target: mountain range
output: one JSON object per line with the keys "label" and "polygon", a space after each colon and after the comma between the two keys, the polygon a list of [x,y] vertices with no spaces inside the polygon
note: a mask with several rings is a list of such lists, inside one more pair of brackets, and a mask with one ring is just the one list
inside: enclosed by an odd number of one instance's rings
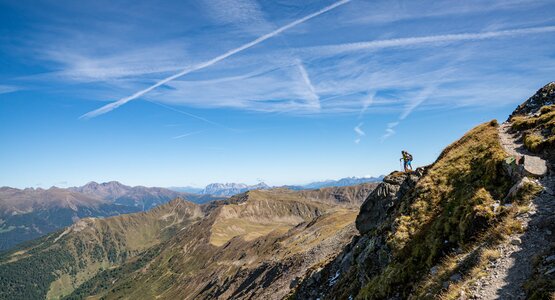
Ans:
{"label": "mountain range", "polygon": [[106,217],[148,210],[176,198],[182,198],[195,203],[203,203],[228,197],[251,190],[270,189],[270,187],[263,183],[252,185],[230,183],[224,184],[211,184],[197,193],[182,192],[158,187],[130,186],[114,181],[104,183],[90,182],[82,186],[66,188],[53,187],[48,189],[34,188],[19,189],[7,187],[0,187],[0,251],[8,249],[19,243],[39,237],[69,225],[83,218],[90,217]]}
{"label": "mountain range", "polygon": [[5,187],[0,187],[0,250],[5,250],[21,242],[39,237],[59,229],[70,225],[80,219],[87,217],[104,217],[143,211],[147,210],[181,196],[194,202],[206,202],[219,198],[206,195],[200,195],[176,192],[171,190],[162,188],[137,186],[133,187],[113,181],[112,182],[102,183],[91,182],[81,187],[73,187],[65,189],[54,187],[47,189],[35,188],[20,189]]}
{"label": "mountain range", "polygon": [[[291,283],[301,277],[307,269],[316,267],[338,252],[351,239],[355,232],[353,223],[360,205],[377,184],[364,184],[356,186],[305,191],[300,192],[282,189],[248,191],[225,200],[199,205],[179,198],[146,212],[103,218],[83,218],[73,225],[0,255],[0,298],[21,299],[79,299],[91,295],[110,298],[122,296],[129,299],[152,299],[161,293],[172,299],[227,298],[245,298],[270,299],[285,296]],[[120,287],[109,289],[116,281]]]}
{"label": "mountain range", "polygon": [[338,187],[355,185],[364,183],[377,182],[381,182],[384,177],[383,175],[378,177],[349,177],[343,178],[336,180],[329,180],[313,182],[305,185],[299,186],[303,189],[317,189],[327,187]]}
{"label": "mountain range", "polygon": [[[186,187],[170,187],[171,190],[182,192],[194,193],[204,195],[222,196],[227,197],[242,193],[251,190],[255,190],[275,188],[276,187],[271,187],[263,182],[255,185],[249,185],[242,183],[213,183],[208,185],[204,188]],[[318,181],[303,185],[291,185],[279,186],[279,187],[293,190],[316,189],[328,187],[338,187],[349,186],[366,183],[376,182],[380,182],[384,176],[380,176],[378,177],[348,177],[335,180]]]}

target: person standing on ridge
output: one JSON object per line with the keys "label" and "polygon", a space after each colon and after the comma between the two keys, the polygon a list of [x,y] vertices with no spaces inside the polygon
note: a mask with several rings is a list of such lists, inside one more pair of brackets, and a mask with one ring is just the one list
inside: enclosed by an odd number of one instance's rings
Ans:
{"label": "person standing on ridge", "polygon": [[407,172],[410,170],[411,171],[413,170],[412,167],[411,163],[413,159],[412,155],[406,151],[402,150],[404,151],[401,151],[402,155],[402,157],[400,160],[400,161],[402,160],[403,162],[404,171]]}

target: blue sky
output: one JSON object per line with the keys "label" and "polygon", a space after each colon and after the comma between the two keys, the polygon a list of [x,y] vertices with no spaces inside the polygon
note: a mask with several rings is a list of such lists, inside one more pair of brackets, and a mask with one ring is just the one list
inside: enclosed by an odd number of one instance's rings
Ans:
{"label": "blue sky", "polygon": [[273,185],[306,183],[310,181],[351,176],[381,175],[399,168],[400,151],[405,148],[415,156],[415,166],[432,163],[443,148],[477,124],[496,118],[502,120],[520,103],[546,83],[555,80],[555,15],[551,12],[555,1],[313,1],[220,0],[174,1],[0,1],[0,185],[27,187],[73,186],[92,181],[118,180],[131,185],[164,186],[202,186],[212,182],[266,182]]}

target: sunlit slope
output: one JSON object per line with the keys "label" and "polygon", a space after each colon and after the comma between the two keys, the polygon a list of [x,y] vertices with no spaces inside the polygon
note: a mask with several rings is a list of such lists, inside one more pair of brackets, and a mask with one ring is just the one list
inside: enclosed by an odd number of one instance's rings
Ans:
{"label": "sunlit slope", "polygon": [[509,191],[517,179],[510,176],[510,167],[504,163],[508,154],[501,148],[497,121],[492,121],[476,127],[445,149],[434,164],[412,174],[392,173],[371,193],[362,206],[356,222],[360,237],[356,239],[326,267],[309,275],[292,298],[301,299],[346,299],[350,297],[358,299],[433,299],[439,297],[446,299],[459,294],[464,287],[460,283],[475,276],[492,255],[490,249],[520,227],[514,218],[538,190],[525,184],[520,192],[509,195]]}
{"label": "sunlit slope", "polygon": [[213,208],[202,221],[185,228],[173,238],[163,243],[155,256],[140,263],[134,262],[100,274],[75,291],[74,296],[93,295],[107,299],[136,299],[140,297],[164,299],[246,299],[252,297],[259,299],[280,299],[285,297],[307,270],[325,262],[349,242],[355,231],[354,224],[358,209],[349,206],[327,203],[301,193],[282,190],[251,191],[233,198],[229,203]]}
{"label": "sunlit slope", "polygon": [[125,261],[148,248],[153,246],[173,235],[178,229],[199,219],[202,215],[200,206],[177,199],[147,212],[101,219],[89,218],[81,220],[68,228],[3,254],[0,258],[0,298],[7,299],[29,299],[56,298],[71,293],[73,289],[96,274],[100,270],[112,267]]}

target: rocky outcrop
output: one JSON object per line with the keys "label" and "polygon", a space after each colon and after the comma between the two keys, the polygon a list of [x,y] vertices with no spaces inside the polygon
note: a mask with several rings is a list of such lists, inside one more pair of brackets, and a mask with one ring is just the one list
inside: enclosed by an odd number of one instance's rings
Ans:
{"label": "rocky outcrop", "polygon": [[383,179],[383,183],[377,186],[375,190],[369,195],[362,205],[356,220],[356,226],[360,233],[364,234],[378,227],[387,217],[392,208],[396,206],[407,191],[414,187],[419,177],[422,175],[423,170],[421,168],[412,173],[405,173],[395,172],[387,176]]}
{"label": "rocky outcrop", "polygon": [[509,120],[513,117],[517,115],[527,115],[534,114],[539,111],[540,108],[547,105],[551,105],[555,104],[555,82],[550,82],[540,89],[532,96],[523,103],[516,108],[514,112],[510,115]]}
{"label": "rocky outcrop", "polygon": [[298,288],[292,299],[348,299],[355,294],[360,288],[368,283],[368,279],[382,271],[391,262],[391,252],[386,242],[386,236],[378,233],[383,227],[392,224],[386,220],[395,215],[394,210],[404,201],[411,201],[404,197],[416,184],[420,178],[425,172],[425,168],[420,168],[411,173],[394,172],[387,176],[365,200],[356,219],[356,227],[360,234],[351,241],[336,258],[324,267],[312,270]]}

